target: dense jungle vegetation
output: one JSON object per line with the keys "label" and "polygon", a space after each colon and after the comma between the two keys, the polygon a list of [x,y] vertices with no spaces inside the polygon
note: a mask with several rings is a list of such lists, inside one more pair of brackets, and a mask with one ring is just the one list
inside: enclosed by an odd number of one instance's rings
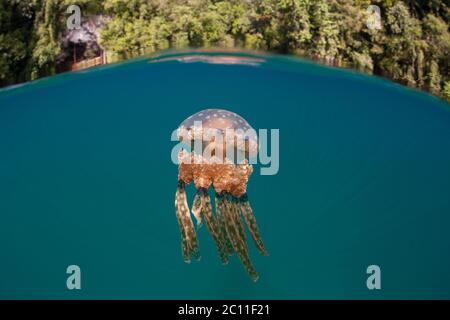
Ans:
{"label": "dense jungle vegetation", "polygon": [[[450,39],[449,26],[450,8],[448,0],[411,1],[384,0],[380,1],[348,0],[117,0],[0,0],[0,87],[58,73],[58,61],[67,48],[62,45],[62,40],[67,32],[66,22],[68,18],[67,7],[73,4],[80,6],[83,19],[87,19],[91,16],[101,16],[104,24],[98,31],[98,45],[106,52],[109,63],[169,48],[205,47],[234,47],[294,54],[339,67],[348,67],[389,78],[405,85],[421,89],[450,100]],[[367,7],[372,4],[381,8],[381,30],[369,29],[367,25]]]}

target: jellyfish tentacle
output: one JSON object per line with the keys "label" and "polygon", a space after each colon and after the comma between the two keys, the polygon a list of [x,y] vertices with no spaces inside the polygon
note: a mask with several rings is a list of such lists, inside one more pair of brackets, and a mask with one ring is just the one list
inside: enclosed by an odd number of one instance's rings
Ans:
{"label": "jellyfish tentacle", "polygon": [[196,194],[194,198],[192,208],[191,210],[193,214],[196,219],[197,225],[198,228],[202,226],[202,195],[200,189],[198,189]]}
{"label": "jellyfish tentacle", "polygon": [[201,200],[201,213],[205,221],[208,232],[210,233],[214,240],[219,252],[220,258],[223,264],[228,264],[228,253],[220,227],[216,219],[213,215],[210,196],[207,190],[203,188],[204,189],[199,189],[199,197]]}
{"label": "jellyfish tentacle", "polygon": [[244,195],[240,197],[238,205],[240,210],[242,212],[249,230],[253,240],[259,252],[267,257],[268,253],[263,243],[257,223],[247,195],[248,194],[244,194]]}
{"label": "jellyfish tentacle", "polygon": [[185,262],[189,263],[191,257],[198,259],[200,258],[200,255],[197,237],[194,226],[190,216],[190,213],[187,201],[184,182],[179,181],[176,193],[175,205],[176,209],[176,214],[180,228],[182,240],[182,249],[183,257]]}
{"label": "jellyfish tentacle", "polygon": [[233,211],[233,207],[230,201],[233,201],[229,195],[224,198],[224,206],[225,210],[223,211],[224,215],[225,228],[229,238],[232,244],[234,249],[238,255],[240,259],[253,281],[257,281],[258,277],[257,273],[249,257],[248,249],[246,244],[241,234],[241,228],[237,222],[236,215]]}
{"label": "jellyfish tentacle", "polygon": [[216,211],[216,216],[218,221],[219,227],[221,231],[222,239],[225,248],[228,255],[232,255],[234,251],[233,248],[232,244],[228,236],[225,225],[225,217],[224,212],[225,208],[224,199],[224,195],[221,193],[216,193],[215,197]]}
{"label": "jellyfish tentacle", "polygon": [[236,197],[229,195],[228,196],[228,200],[227,204],[229,207],[229,211],[233,219],[233,223],[235,224],[238,234],[239,237],[237,239],[239,242],[240,247],[244,249],[247,253],[248,255],[248,248],[246,240],[246,233],[243,219],[238,208],[237,199]]}
{"label": "jellyfish tentacle", "polygon": [[242,218],[241,212],[238,201],[235,197],[232,197],[231,201],[230,202],[232,212],[236,223],[239,228],[240,235],[246,245],[246,234],[243,217]]}
{"label": "jellyfish tentacle", "polygon": [[186,231],[183,225],[183,219],[182,215],[181,210],[178,209],[177,199],[179,198],[178,190],[177,190],[175,206],[176,208],[176,215],[178,222],[180,230],[181,238],[181,247],[184,261],[188,263],[190,260],[189,247],[188,245]]}

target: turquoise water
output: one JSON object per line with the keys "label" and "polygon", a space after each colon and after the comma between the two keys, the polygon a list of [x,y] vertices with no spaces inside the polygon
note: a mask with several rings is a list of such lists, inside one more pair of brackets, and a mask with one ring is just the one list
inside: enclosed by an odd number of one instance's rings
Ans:
{"label": "turquoise water", "polygon": [[[378,78],[326,67],[290,57],[241,55],[234,53],[202,53],[203,58],[191,59],[186,52],[179,55],[185,60],[145,58],[44,79],[18,87],[0,90],[0,298],[123,298],[195,299],[200,298],[285,298],[289,299],[374,298],[450,298],[450,111],[446,102]],[[222,108],[237,112],[255,128],[280,128],[280,170],[276,176],[260,176],[258,166],[249,182],[248,191],[270,257],[259,256],[252,242],[250,248],[252,259],[260,275],[259,282],[252,283],[235,255],[228,266],[221,266],[213,241],[204,227],[198,231],[202,256],[201,262],[185,264],[181,256],[179,231],[174,211],[174,198],[177,182],[177,167],[170,161],[171,132],[188,116],[204,108]],[[69,291],[66,287],[66,267],[73,264],[80,265],[82,290]],[[382,290],[368,291],[366,268],[372,264],[380,265]],[[242,64],[230,64],[234,57],[246,57]],[[213,61],[215,56],[232,56],[227,60]],[[191,201],[195,190],[191,187],[188,192]]]}

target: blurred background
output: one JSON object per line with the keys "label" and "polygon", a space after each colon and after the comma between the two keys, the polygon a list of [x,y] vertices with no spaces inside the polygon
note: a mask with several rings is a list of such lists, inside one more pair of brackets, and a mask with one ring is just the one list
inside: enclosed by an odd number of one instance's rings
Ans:
{"label": "blurred background", "polygon": [[[293,54],[312,59],[329,65],[352,68],[371,74],[383,76],[408,86],[425,90],[446,99],[450,99],[450,80],[449,75],[450,45],[449,24],[450,10],[448,0],[416,1],[287,0],[82,0],[0,0],[0,86],[7,86],[66,71],[81,69],[134,57],[170,48],[241,48]],[[374,11],[369,10],[369,6],[377,6],[380,22],[370,24]]]}

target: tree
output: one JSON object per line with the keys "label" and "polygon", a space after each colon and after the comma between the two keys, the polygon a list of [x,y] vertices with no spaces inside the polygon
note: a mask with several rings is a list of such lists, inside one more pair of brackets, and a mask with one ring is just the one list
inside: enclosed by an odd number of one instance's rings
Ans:
{"label": "tree", "polygon": [[276,5],[278,24],[277,33],[279,36],[280,50],[283,52],[294,52],[297,50],[306,49],[307,46],[311,38],[310,25],[308,9],[310,5],[309,0],[279,0]]}
{"label": "tree", "polygon": [[[424,1],[420,0],[198,0],[78,0],[84,19],[94,14],[104,17],[105,24],[100,31],[100,44],[105,49],[110,62],[129,58],[169,48],[204,47],[241,47],[302,55],[332,65],[356,68],[361,71],[381,75],[410,86],[417,87],[448,98],[450,61],[450,37],[449,30],[450,8],[445,0]],[[65,11],[73,0],[0,0],[0,86],[11,84],[53,74],[58,60],[70,49],[61,41],[67,33],[65,25],[67,15]],[[366,9],[371,4],[380,5],[382,20],[382,30],[372,30],[367,27]]]}
{"label": "tree", "polygon": [[338,53],[339,41],[338,36],[339,32],[336,21],[334,20],[335,16],[329,11],[329,5],[327,0],[319,0],[312,3],[311,8],[311,17],[313,34],[311,51],[313,56],[329,64],[335,64]]}
{"label": "tree", "polygon": [[450,81],[446,81],[444,85],[443,93],[443,97],[449,101],[450,103]]}

